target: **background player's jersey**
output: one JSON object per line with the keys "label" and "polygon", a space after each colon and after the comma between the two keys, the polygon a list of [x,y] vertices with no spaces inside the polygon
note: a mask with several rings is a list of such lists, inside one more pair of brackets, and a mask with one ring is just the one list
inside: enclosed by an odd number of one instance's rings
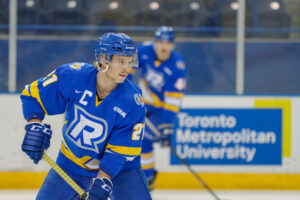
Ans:
{"label": "background player's jersey", "polygon": [[173,123],[175,119],[176,115],[180,108],[181,104],[181,100],[183,96],[183,92],[185,88],[185,81],[186,73],[185,64],[183,58],[174,50],[172,51],[169,59],[165,61],[161,62],[157,60],[156,55],[154,49],[154,44],[151,42],[145,42],[140,45],[138,51],[139,63],[139,67],[142,69],[140,82],[139,85],[142,90],[144,99],[147,106],[147,112],[148,114],[160,112],[160,119],[157,120],[162,124],[165,123]]}
{"label": "background player's jersey", "polygon": [[30,118],[34,113],[37,115],[46,114],[51,115],[60,114],[65,112],[65,122],[63,126],[63,140],[61,146],[61,150],[57,162],[61,166],[68,169],[74,173],[83,175],[94,176],[98,173],[100,160],[105,152],[125,157],[129,162],[140,155],[144,127],[145,113],[145,108],[141,92],[131,81],[127,80],[123,83],[119,84],[105,99],[100,101],[97,96],[96,83],[98,70],[91,65],[84,63],[72,63],[61,66],[44,78],[39,79],[26,86],[22,93],[21,97],[23,105],[23,112],[26,119]]}

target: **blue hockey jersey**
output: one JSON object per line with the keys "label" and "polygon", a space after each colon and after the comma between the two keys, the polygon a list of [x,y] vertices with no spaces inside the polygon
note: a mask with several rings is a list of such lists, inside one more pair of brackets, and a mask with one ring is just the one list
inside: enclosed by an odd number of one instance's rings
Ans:
{"label": "blue hockey jersey", "polygon": [[[105,155],[117,155],[125,157],[128,163],[133,162],[138,159],[141,151],[141,144],[143,136],[145,116],[145,109],[143,100],[140,89],[129,80],[119,84],[107,97],[100,101],[97,95],[96,83],[98,70],[91,65],[86,63],[72,63],[61,66],[45,77],[41,78],[26,86],[21,95],[24,116],[27,120],[35,116],[42,119],[45,114],[52,115],[65,113],[65,121],[62,129],[63,135],[63,140],[61,144],[61,149],[57,161],[58,164],[76,174],[91,176],[96,176],[98,172],[100,160]],[[134,163],[139,168],[139,160]]]}
{"label": "blue hockey jersey", "polygon": [[174,50],[172,51],[169,59],[165,61],[161,62],[157,60],[156,55],[154,49],[154,42],[145,42],[139,46],[138,52],[139,62],[139,66],[141,69],[141,77],[139,85],[142,90],[144,99],[147,106],[147,112],[151,114],[152,113],[161,113],[158,120],[161,124],[166,123],[173,123],[175,119],[176,115],[180,108],[184,90],[185,89],[186,75],[185,63],[182,57]]}

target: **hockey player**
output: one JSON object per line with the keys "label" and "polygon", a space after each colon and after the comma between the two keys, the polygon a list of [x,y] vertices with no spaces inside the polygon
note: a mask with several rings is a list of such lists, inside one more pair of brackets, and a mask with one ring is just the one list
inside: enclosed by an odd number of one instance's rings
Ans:
{"label": "hockey player", "polygon": [[139,46],[138,52],[139,64],[141,71],[141,77],[139,85],[142,90],[147,112],[146,115],[151,122],[159,129],[162,134],[159,138],[146,126],[145,133],[145,137],[142,144],[142,158],[141,163],[147,179],[148,184],[150,189],[153,189],[156,172],[154,168],[155,161],[153,151],[153,142],[158,141],[164,147],[169,145],[173,131],[173,126],[176,116],[180,109],[184,88],[185,90],[186,74],[185,63],[182,57],[174,50],[175,42],[175,33],[172,27],[162,26],[157,29],[154,42],[145,42]]}
{"label": "hockey player", "polygon": [[[65,122],[62,129],[63,137],[59,154],[57,158],[57,164],[80,186],[86,191],[89,191],[89,200],[105,200],[109,197],[113,200],[150,200],[151,198],[140,163],[141,144],[144,132],[145,108],[141,92],[132,82],[126,79],[133,63],[137,58],[135,45],[131,38],[122,33],[107,33],[99,38],[95,52],[97,62],[96,66],[85,63],[74,63],[62,65],[45,77],[37,80],[26,86],[21,95],[24,116],[28,123],[25,127],[26,132],[21,149],[37,164],[40,160],[44,150],[49,147],[52,132],[50,126],[42,123],[45,114],[50,115],[65,113]],[[51,168],[45,179],[36,199],[41,200],[65,200],[78,199],[79,195]]]}

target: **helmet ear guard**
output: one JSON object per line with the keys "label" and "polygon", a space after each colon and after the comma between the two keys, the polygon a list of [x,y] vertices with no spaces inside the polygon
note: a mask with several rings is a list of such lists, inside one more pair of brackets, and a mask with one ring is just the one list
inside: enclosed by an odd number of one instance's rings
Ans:
{"label": "helmet ear guard", "polygon": [[[112,55],[110,58],[110,55],[106,54],[104,54],[100,53],[99,57],[99,61],[96,62],[96,67],[98,71],[102,72],[106,72],[108,69],[109,64],[110,64],[111,59]],[[101,56],[104,60],[104,62],[101,62]],[[105,67],[104,69],[101,67]]]}

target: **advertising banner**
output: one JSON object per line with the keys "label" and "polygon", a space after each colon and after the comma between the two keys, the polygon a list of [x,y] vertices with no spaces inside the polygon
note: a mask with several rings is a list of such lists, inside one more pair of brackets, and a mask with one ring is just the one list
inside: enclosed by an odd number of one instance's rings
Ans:
{"label": "advertising banner", "polygon": [[[173,133],[172,144],[178,154],[190,164],[198,165],[277,165],[282,165],[282,110],[270,108],[265,109],[255,108],[234,108],[232,109],[184,109],[178,114],[177,121],[175,125],[175,135]],[[179,160],[171,153],[171,165],[181,164]]]}

